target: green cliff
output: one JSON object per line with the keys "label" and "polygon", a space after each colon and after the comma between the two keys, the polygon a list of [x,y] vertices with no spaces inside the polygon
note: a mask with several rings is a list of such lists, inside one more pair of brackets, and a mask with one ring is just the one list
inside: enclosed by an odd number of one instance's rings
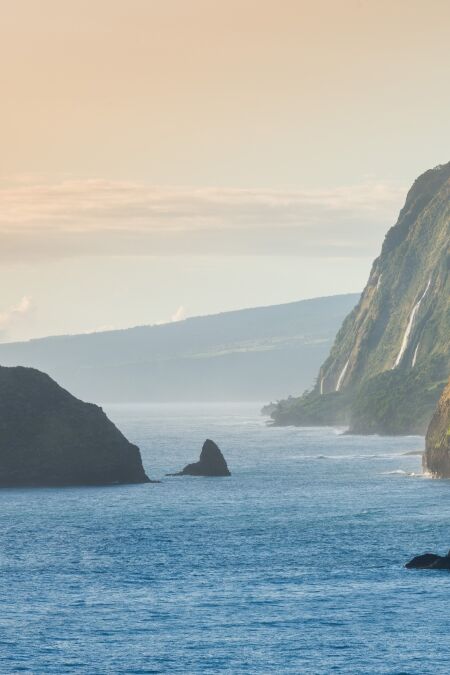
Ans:
{"label": "green cliff", "polygon": [[349,424],[353,432],[391,434],[424,433],[450,370],[450,163],[428,171],[417,179],[409,192],[396,224],[388,231],[379,257],[374,261],[368,282],[358,304],[345,320],[337,336],[329,356],[320,369],[314,390],[300,397],[279,402],[272,415],[275,424]]}
{"label": "green cliff", "polygon": [[430,423],[426,437],[426,448],[423,459],[424,469],[437,478],[450,478],[450,380],[441,397],[436,411]]}

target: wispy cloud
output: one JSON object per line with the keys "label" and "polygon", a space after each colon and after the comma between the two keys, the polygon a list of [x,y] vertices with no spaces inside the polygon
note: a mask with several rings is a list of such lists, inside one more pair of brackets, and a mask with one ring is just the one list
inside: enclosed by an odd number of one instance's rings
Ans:
{"label": "wispy cloud", "polygon": [[80,255],[105,255],[258,254],[335,255],[356,256],[373,254],[387,228],[392,224],[404,198],[404,189],[387,183],[373,182],[352,186],[310,190],[266,190],[250,189],[149,187],[138,183],[97,180],[66,180],[58,183],[34,182],[27,177],[21,180],[0,182],[0,257],[1,261]]}
{"label": "wispy cloud", "polygon": [[184,307],[180,305],[171,317],[171,322],[178,322],[184,320],[186,317],[186,311]]}
{"label": "wispy cloud", "polygon": [[18,303],[18,304],[5,311],[0,312],[0,335],[4,335],[13,324],[22,319],[29,314],[32,309],[32,299],[28,296],[24,296]]}

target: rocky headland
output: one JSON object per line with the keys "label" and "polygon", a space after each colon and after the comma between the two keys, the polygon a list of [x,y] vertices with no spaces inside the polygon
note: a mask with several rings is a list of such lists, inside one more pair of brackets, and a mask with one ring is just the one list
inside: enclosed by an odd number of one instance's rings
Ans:
{"label": "rocky headland", "polygon": [[19,367],[0,367],[0,487],[39,486],[101,485],[151,482],[144,471],[139,448],[128,441],[98,406],[80,401],[62,388],[46,374],[35,369]]}
{"label": "rocky headland", "polygon": [[387,233],[379,257],[374,261],[368,281],[359,302],[343,323],[329,356],[320,369],[313,390],[300,397],[281,400],[271,414],[276,425],[349,425],[351,432],[365,434],[425,434],[440,395],[450,373],[450,162],[427,171],[416,180],[409,192],[396,224]]}
{"label": "rocky headland", "polygon": [[423,466],[424,470],[436,478],[450,478],[450,380],[439,401],[437,409],[430,423],[426,436],[426,448],[423,457]]}

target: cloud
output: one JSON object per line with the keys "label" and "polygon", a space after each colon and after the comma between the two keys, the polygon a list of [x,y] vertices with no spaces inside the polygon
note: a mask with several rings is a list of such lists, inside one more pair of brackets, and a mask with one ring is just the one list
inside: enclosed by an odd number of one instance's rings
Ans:
{"label": "cloud", "polygon": [[170,317],[170,319],[161,319],[153,323],[156,325],[165,325],[171,323],[182,321],[186,318],[186,311],[184,306],[179,306],[176,310]]}
{"label": "cloud", "polygon": [[371,182],[360,185],[326,189],[290,190],[160,187],[128,182],[97,180],[67,180],[57,183],[33,182],[26,178],[19,181],[3,181],[0,185],[0,261],[11,261],[75,256],[98,255],[265,255],[270,254],[340,256],[367,256],[376,253],[383,236],[394,220],[404,198],[405,190],[387,183]]}
{"label": "cloud", "polygon": [[178,322],[184,320],[186,317],[186,312],[184,307],[183,306],[179,306],[175,312],[171,317],[171,322]]}
{"label": "cloud", "polygon": [[12,325],[14,325],[17,321],[22,319],[28,315],[31,311],[33,306],[31,297],[24,295],[17,305],[6,311],[0,312],[0,335],[4,335]]}

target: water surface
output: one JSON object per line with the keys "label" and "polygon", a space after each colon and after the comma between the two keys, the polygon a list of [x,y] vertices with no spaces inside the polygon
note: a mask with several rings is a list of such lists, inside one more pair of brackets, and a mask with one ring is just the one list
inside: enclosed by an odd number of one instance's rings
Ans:
{"label": "water surface", "polygon": [[157,485],[56,489],[0,490],[0,671],[6,673],[278,673],[449,673],[448,603],[450,579],[449,573],[404,571],[403,564],[412,555],[429,549],[443,553],[450,547],[449,522],[450,483],[422,478],[419,456],[403,454],[424,447],[420,437],[390,438],[345,436],[335,429],[267,428],[255,405],[106,406],[106,411],[130,439],[140,445],[147,471],[154,479],[196,460],[205,437],[213,438],[223,450],[233,476],[221,479],[172,477]]}

